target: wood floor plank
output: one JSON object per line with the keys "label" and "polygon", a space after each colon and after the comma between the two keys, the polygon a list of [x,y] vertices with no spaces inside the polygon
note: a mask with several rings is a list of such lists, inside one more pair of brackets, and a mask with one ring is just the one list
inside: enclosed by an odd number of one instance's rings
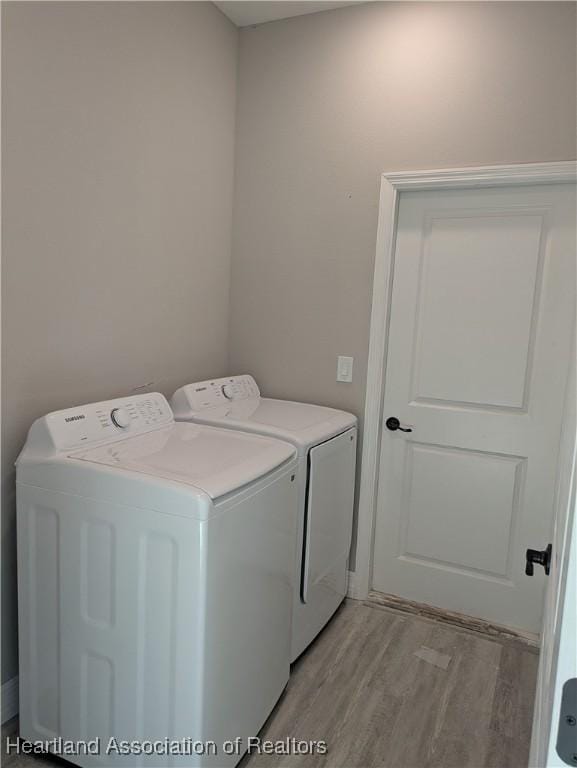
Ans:
{"label": "wood floor plank", "polygon": [[354,765],[375,768],[382,765],[395,727],[401,711],[402,699],[389,695],[378,687],[371,687],[366,693],[361,704],[355,707],[347,723],[346,731],[342,733],[331,749],[328,762],[331,768]]}
{"label": "wood floor plank", "polygon": [[[450,629],[417,621],[411,621],[412,629],[412,639],[402,651],[400,655],[403,661],[412,672],[410,676],[411,684],[404,692],[404,700],[397,722],[383,756],[382,765],[397,768],[401,766],[427,766],[431,758],[439,713],[439,706],[443,701],[452,670],[455,666],[459,643],[459,637]],[[443,669],[414,655],[421,645],[451,657],[448,668]]]}
{"label": "wood floor plank", "polygon": [[488,734],[491,720],[501,652],[501,647],[496,643],[462,634],[458,639],[458,649],[444,695],[439,707],[435,734],[429,764],[433,768],[476,768],[484,765],[488,749]]}
{"label": "wood floor plank", "polygon": [[498,678],[494,698],[491,721],[488,736],[488,748],[486,765],[490,768],[517,768],[527,765],[529,753],[538,661],[536,656],[519,648],[507,647],[502,650]]}

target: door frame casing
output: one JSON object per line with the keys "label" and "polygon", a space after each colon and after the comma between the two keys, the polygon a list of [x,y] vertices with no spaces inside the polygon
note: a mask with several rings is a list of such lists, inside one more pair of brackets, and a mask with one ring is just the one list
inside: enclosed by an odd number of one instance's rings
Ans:
{"label": "door frame casing", "polygon": [[357,534],[355,553],[355,570],[350,581],[349,598],[365,600],[370,590],[373,561],[373,545],[377,503],[380,448],[382,429],[382,406],[385,387],[391,300],[393,284],[397,221],[400,197],[403,192],[416,191],[450,190],[543,184],[575,183],[577,179],[577,161],[534,163],[434,170],[382,173],[381,178],[380,196],[370,326],[370,333],[363,429]]}

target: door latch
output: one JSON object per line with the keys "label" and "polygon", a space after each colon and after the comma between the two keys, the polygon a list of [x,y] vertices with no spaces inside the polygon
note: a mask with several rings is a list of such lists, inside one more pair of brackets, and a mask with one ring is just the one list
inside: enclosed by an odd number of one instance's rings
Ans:
{"label": "door latch", "polygon": [[551,557],[552,549],[552,545],[549,543],[545,550],[540,551],[528,548],[526,551],[526,564],[525,573],[529,576],[534,576],[534,564],[544,566],[545,574],[549,576],[550,570]]}

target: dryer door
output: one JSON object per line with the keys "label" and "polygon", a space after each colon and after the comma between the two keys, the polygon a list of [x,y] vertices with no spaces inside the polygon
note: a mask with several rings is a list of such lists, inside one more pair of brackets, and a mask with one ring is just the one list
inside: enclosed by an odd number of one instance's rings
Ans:
{"label": "dryer door", "polygon": [[308,479],[303,560],[301,579],[301,598],[304,603],[335,599],[336,594],[343,598],[346,592],[346,567],[351,542],[356,456],[356,427],[312,448],[308,456]]}

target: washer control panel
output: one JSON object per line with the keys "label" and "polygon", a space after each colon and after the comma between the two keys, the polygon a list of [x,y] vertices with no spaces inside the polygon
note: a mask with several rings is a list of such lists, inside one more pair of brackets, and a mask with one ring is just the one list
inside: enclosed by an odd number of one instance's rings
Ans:
{"label": "washer control panel", "polygon": [[229,402],[261,397],[256,381],[249,374],[189,384],[174,394],[180,396],[183,392],[192,411],[199,411],[209,408],[225,405]]}
{"label": "washer control panel", "polygon": [[52,448],[58,451],[76,448],[146,432],[173,423],[174,419],[169,404],[163,395],[158,392],[85,405],[49,414],[36,422],[31,429],[30,438],[41,437],[43,430],[52,444]]}

